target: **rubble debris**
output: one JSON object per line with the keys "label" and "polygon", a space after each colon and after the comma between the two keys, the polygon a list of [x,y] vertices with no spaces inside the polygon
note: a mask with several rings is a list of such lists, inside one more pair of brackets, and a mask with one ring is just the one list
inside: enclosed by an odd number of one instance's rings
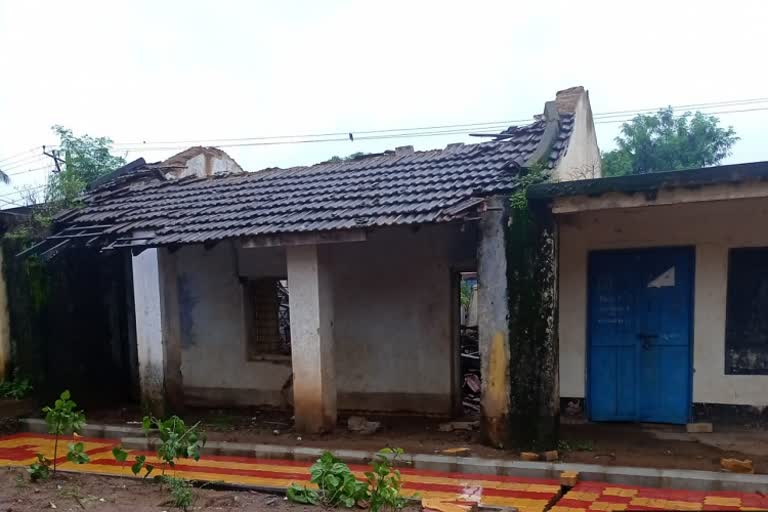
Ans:
{"label": "rubble debris", "polygon": [[580,416],[583,412],[582,407],[579,400],[572,400],[568,402],[564,413],[568,416]]}
{"label": "rubble debris", "polygon": [[753,461],[748,459],[742,460],[730,458],[722,458],[720,462],[722,469],[729,472],[740,473],[754,473]]}
{"label": "rubble debris", "polygon": [[560,475],[560,485],[570,487],[575,487],[579,480],[579,473],[576,471],[563,471]]}
{"label": "rubble debris", "polygon": [[557,450],[549,450],[551,451],[546,451],[542,454],[545,460],[550,462],[555,461],[559,459],[559,454]]}
{"label": "rubble debris", "polygon": [[708,422],[699,422],[697,423],[690,423],[686,424],[686,431],[689,433],[713,433],[713,424]]}
{"label": "rubble debris", "polygon": [[347,425],[348,430],[352,432],[357,432],[363,434],[371,434],[377,431],[381,428],[381,422],[369,421],[364,417],[358,416],[352,416],[348,418]]}
{"label": "rubble debris", "polygon": [[469,454],[470,450],[470,448],[464,447],[459,447],[455,448],[452,448],[441,450],[440,453],[448,455],[465,455]]}
{"label": "rubble debris", "polygon": [[479,428],[479,421],[453,421],[440,424],[438,430],[442,432],[463,431],[471,431]]}
{"label": "rubble debris", "polygon": [[541,458],[540,457],[538,453],[530,452],[521,452],[520,457],[522,460],[527,461],[537,461]]}
{"label": "rubble debris", "polygon": [[431,498],[423,497],[421,501],[422,509],[425,510],[439,512],[476,512],[478,507],[476,502],[454,500],[447,498]]}
{"label": "rubble debris", "polygon": [[478,416],[480,412],[481,378],[480,371],[479,337],[477,327],[461,326],[460,331],[460,347],[461,371],[463,376],[462,395],[462,404],[464,409],[464,413],[470,416]]}

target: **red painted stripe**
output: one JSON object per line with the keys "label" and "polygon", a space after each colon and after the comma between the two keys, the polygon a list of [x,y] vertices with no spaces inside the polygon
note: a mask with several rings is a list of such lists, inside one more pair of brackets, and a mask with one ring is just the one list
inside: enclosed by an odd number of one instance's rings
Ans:
{"label": "red painted stripe", "polygon": [[[267,479],[289,479],[309,482],[310,476],[306,468],[298,472],[279,472],[257,469],[227,468],[207,466],[203,462],[207,459],[201,459],[201,463],[196,465],[177,463],[175,469],[179,471],[239,476]],[[404,482],[403,487],[415,491],[439,491],[456,494],[461,494],[468,488],[458,482],[454,484],[436,484],[413,482]],[[554,494],[486,488],[478,488],[479,493],[485,496],[538,499],[546,500]],[[91,462],[95,464],[118,467],[130,467],[132,463],[128,461],[120,463],[112,459],[98,459]]]}
{"label": "red painted stripe", "polygon": [[706,503],[703,507],[704,512],[705,511],[716,511],[720,510],[727,511],[732,510],[736,511],[741,510],[740,507],[736,506],[732,506],[712,505],[706,505]]}
{"label": "red painted stripe", "polygon": [[[559,480],[525,477],[514,477],[497,475],[473,473],[446,472],[431,470],[420,470],[409,468],[399,468],[403,475],[431,476],[461,480],[481,480],[497,482],[508,482],[551,485],[559,485]],[[268,464],[276,466],[281,466],[301,468],[309,468],[313,462],[280,459],[258,458],[243,456],[210,455],[204,458],[224,462],[231,462],[249,464]],[[120,444],[119,440],[102,438],[78,437],[76,441],[107,444],[112,447]],[[55,436],[47,434],[19,433],[8,436],[4,436],[0,439],[11,439],[23,437],[54,440]],[[354,464],[349,466],[352,471],[369,471],[370,466]],[[154,452],[142,450],[130,450],[132,454],[154,455]]]}
{"label": "red painted stripe", "polygon": [[[252,477],[266,479],[292,479],[309,481],[310,476],[308,471],[298,472],[278,472],[255,469],[227,468],[215,467],[202,465],[196,465],[176,463],[175,469],[179,471],[200,472],[216,474],[242,476]],[[99,459],[92,462],[95,464],[130,468],[133,462],[129,461],[120,463],[112,459]],[[160,464],[153,464],[158,470]]]}
{"label": "red painted stripe", "polygon": [[751,493],[749,494],[742,494],[737,497],[741,498],[742,503],[742,507],[759,508],[763,509],[768,510],[768,496]]}
{"label": "red painted stripe", "polygon": [[[426,470],[407,468],[399,468],[403,475],[411,474],[425,476],[431,476],[464,480],[481,480],[501,482],[512,482],[526,484],[535,484],[554,485],[559,486],[559,480],[551,479],[546,479],[527,477],[517,477],[472,473],[446,472],[431,470]],[[359,466],[367,471],[369,468],[365,466]]]}
{"label": "red painted stripe", "polygon": [[464,494],[466,490],[468,494],[478,494],[484,496],[508,497],[545,500],[551,498],[555,493],[546,493],[500,489],[468,486],[462,485],[458,481],[456,485],[448,484],[440,484],[413,482],[407,481],[403,483],[403,487],[415,491],[437,491],[458,494]]}

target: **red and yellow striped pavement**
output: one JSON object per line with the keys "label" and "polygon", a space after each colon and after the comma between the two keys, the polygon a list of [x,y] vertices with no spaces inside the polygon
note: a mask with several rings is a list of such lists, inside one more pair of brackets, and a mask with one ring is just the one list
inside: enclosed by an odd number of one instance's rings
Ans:
{"label": "red and yellow striped pavement", "polygon": [[634,487],[596,482],[580,482],[563,496],[550,511],[555,512],[613,511],[636,510],[675,510],[686,511],[731,510],[735,511],[768,510],[768,497],[759,494],[730,491],[699,491]]}
{"label": "red and yellow striped pavement", "polygon": [[[768,497],[760,494],[724,491],[699,491],[645,488],[596,482],[580,482],[561,497],[559,482],[555,480],[443,472],[405,468],[401,470],[405,493],[418,493],[422,498],[450,502],[477,502],[483,505],[513,507],[522,512],[541,512],[546,509],[556,512],[615,511],[632,510],[674,510],[697,511],[720,510],[768,510]],[[295,483],[309,485],[309,462],[245,457],[205,455],[199,461],[185,460],[175,466],[174,475],[188,479],[277,488],[283,488]],[[121,464],[112,457],[112,448],[119,443],[115,440],[78,437],[91,459],[90,464],[76,465],[67,461],[64,455],[69,438],[60,441],[58,467],[64,471],[133,477],[129,467],[135,455],[146,455],[148,463],[160,465],[153,453],[139,450],[129,450],[129,460]],[[0,466],[27,466],[34,462],[38,452],[53,458],[53,437],[48,435],[22,433],[0,438]],[[367,466],[351,465],[351,469],[357,477],[362,479]]]}
{"label": "red and yellow striped pavement", "polygon": [[[417,493],[423,498],[462,502],[478,502],[484,505],[513,507],[522,512],[541,512],[557,498],[560,488],[558,481],[545,479],[452,473],[405,468],[401,470],[404,490],[407,494]],[[205,455],[198,461],[184,460],[176,465],[174,474],[185,479],[269,487],[286,487],[293,483],[308,484],[310,462],[245,457]],[[73,439],[67,438],[59,442],[58,468],[65,471],[133,477],[130,468],[131,462],[136,455],[146,455],[148,463],[160,465],[153,453],[139,450],[129,450],[129,460],[123,463],[116,462],[111,452],[117,441],[108,439],[95,439],[78,437],[78,441],[83,442],[90,459],[89,464],[77,465],[65,460],[66,446]],[[36,461],[36,453],[42,453],[49,458],[53,457],[53,437],[48,435],[22,433],[0,438],[0,466],[27,466]],[[361,479],[368,466],[350,465],[350,469]]]}

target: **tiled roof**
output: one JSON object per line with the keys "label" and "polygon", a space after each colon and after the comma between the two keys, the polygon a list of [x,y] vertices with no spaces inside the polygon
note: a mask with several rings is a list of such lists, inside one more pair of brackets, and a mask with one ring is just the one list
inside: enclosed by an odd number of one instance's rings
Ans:
{"label": "tiled roof", "polygon": [[[66,213],[57,220],[64,229],[59,235],[75,234],[92,245],[115,247],[128,244],[128,239],[137,231],[153,233],[129,243],[133,246],[208,242],[231,238],[450,221],[478,198],[513,190],[517,184],[518,169],[526,164],[540,144],[547,122],[540,120],[529,125],[509,128],[501,139],[473,144],[450,145],[443,150],[417,151],[400,150],[336,163],[324,163],[311,166],[175,180],[166,180],[144,172],[142,180],[130,181],[123,175],[118,186],[113,182],[101,185],[86,196],[83,207]],[[545,159],[551,169],[566,149],[573,122],[573,115],[561,114],[559,133]]]}

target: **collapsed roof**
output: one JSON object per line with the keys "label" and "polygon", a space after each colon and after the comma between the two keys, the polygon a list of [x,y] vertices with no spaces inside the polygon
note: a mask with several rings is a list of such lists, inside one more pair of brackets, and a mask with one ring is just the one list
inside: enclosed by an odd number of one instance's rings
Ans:
{"label": "collapsed roof", "polygon": [[83,206],[63,213],[55,220],[59,230],[36,248],[36,252],[52,255],[65,248],[76,245],[107,249],[152,247],[177,244],[212,243],[226,239],[244,239],[263,236],[446,222],[463,217],[488,196],[514,191],[518,183],[520,170],[538,162],[553,169],[566,150],[574,122],[573,113],[558,112],[554,102],[549,102],[544,115],[531,124],[512,127],[486,141],[474,144],[452,144],[441,150],[415,151],[410,147],[338,162],[328,162],[306,167],[272,168],[260,171],[216,174],[204,177],[169,177],[168,170],[179,164],[169,161],[148,165],[141,159],[113,172],[108,179],[94,183],[83,199]]}

